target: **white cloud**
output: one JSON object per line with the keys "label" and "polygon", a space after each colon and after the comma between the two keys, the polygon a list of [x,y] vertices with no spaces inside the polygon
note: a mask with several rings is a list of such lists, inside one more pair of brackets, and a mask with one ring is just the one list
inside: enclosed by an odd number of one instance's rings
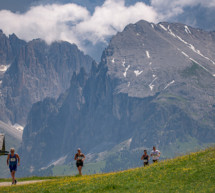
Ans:
{"label": "white cloud", "polygon": [[49,43],[56,40],[67,40],[73,43],[78,43],[78,39],[75,38],[75,33],[68,24],[69,23],[75,25],[89,18],[89,13],[85,8],[78,6],[74,4],[58,5],[54,4],[55,5],[50,5],[33,7],[27,12],[23,14],[16,14],[6,10],[0,11],[0,27],[7,35],[13,33],[17,35],[22,39],[27,40],[31,40],[35,38],[41,38],[45,40]]}
{"label": "white cloud", "polygon": [[125,26],[130,23],[134,23],[142,19],[152,22],[157,22],[157,14],[152,7],[139,2],[132,6],[126,7],[123,0],[106,0],[102,6],[96,8],[92,16],[89,11],[84,7],[79,6],[75,4],[65,4],[63,5],[55,4],[32,7],[30,10],[23,14],[15,13],[6,10],[0,11],[0,27],[6,35],[14,33],[20,38],[28,41],[37,38],[43,39],[48,43],[58,40],[65,40],[77,44],[80,48],[84,49],[82,44],[83,40],[87,40],[95,44],[102,41],[105,41],[106,37],[113,35],[118,31],[122,31]]}
{"label": "white cloud", "polygon": [[153,22],[157,22],[157,15],[153,8],[144,4],[139,2],[132,6],[127,7],[124,5],[124,1],[120,1],[108,0],[100,7],[96,7],[94,14],[87,20],[84,21],[77,25],[77,29],[85,34],[90,36],[91,40],[93,40],[94,43],[99,40],[103,41],[106,36],[113,35],[118,31],[122,31],[125,26],[130,23],[134,23],[142,19]]}
{"label": "white cloud", "polygon": [[161,20],[166,19],[167,19],[171,17],[179,15],[181,13],[183,13],[185,7],[191,7],[199,5],[203,6],[201,7],[214,8],[215,6],[215,0],[151,0],[151,5],[156,11],[159,15]]}

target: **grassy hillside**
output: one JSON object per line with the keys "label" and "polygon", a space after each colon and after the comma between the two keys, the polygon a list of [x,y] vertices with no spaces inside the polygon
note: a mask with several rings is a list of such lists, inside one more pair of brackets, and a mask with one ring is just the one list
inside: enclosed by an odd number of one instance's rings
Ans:
{"label": "grassy hillside", "polygon": [[22,186],[2,187],[0,188],[0,192],[41,192],[45,193],[52,192],[215,192],[215,148],[209,148],[209,149],[173,159],[164,161],[157,164],[152,164],[148,167],[131,169],[126,171],[113,173],[101,174],[78,177],[79,176],[71,177],[63,177],[51,180],[47,182]]}
{"label": "grassy hillside", "polygon": [[[144,149],[148,149],[149,153],[151,150],[151,148],[144,147],[136,148],[132,150],[130,148],[129,140],[125,140],[125,141],[115,146],[111,150],[101,153],[95,153],[92,155],[93,159],[85,161],[85,166],[83,169],[83,173],[87,175],[99,173],[108,173],[114,171],[121,171],[136,167],[142,167],[142,162],[140,159]],[[186,154],[190,152],[196,152],[207,148],[215,144],[209,144],[203,143],[199,144],[198,140],[191,137],[187,136],[183,143],[177,140],[168,147],[164,146],[164,147],[160,146],[159,149],[162,153],[161,159],[164,160],[179,156]],[[53,165],[48,168],[48,173],[44,170],[42,171],[45,176],[49,175],[56,176],[69,176],[77,174],[76,168],[75,161],[61,165]],[[34,175],[37,176],[41,174],[37,173]],[[135,158],[137,159],[130,159]]]}

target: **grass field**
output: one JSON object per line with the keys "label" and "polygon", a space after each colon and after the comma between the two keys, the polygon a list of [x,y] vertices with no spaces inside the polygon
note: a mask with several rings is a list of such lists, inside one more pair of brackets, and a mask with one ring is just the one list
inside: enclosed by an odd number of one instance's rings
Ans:
{"label": "grass field", "polygon": [[[132,169],[121,172],[103,174],[78,176],[68,177],[64,177],[50,178],[52,180],[41,183],[20,186],[2,187],[0,188],[0,192],[20,192],[24,193],[31,192],[39,192],[43,193],[56,192],[106,192],[174,192],[215,192],[215,148],[210,148],[202,151],[183,156],[173,159],[164,161],[157,164],[151,164],[149,167]],[[26,178],[25,180],[30,180],[34,178]]]}

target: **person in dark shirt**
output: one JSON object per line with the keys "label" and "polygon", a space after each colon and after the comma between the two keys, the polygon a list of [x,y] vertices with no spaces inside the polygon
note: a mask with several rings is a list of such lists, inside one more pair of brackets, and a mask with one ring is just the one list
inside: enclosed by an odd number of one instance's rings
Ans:
{"label": "person in dark shirt", "polygon": [[82,175],[82,171],[83,163],[85,159],[85,156],[82,152],[81,154],[81,150],[79,147],[77,151],[79,152],[75,154],[75,158],[74,158],[76,161],[76,165],[78,169],[79,173],[79,175]]}
{"label": "person in dark shirt", "polygon": [[19,167],[20,163],[20,158],[18,154],[15,154],[15,149],[13,148],[10,149],[10,154],[8,154],[7,160],[7,164],[9,167],[11,174],[12,180],[12,184],[16,184],[17,182],[16,177],[15,179],[15,175],[17,168],[17,164]]}
{"label": "person in dark shirt", "polygon": [[141,160],[143,160],[143,162],[144,166],[145,166],[149,165],[149,160],[150,158],[148,154],[147,155],[147,150],[144,150],[144,154],[142,155]]}

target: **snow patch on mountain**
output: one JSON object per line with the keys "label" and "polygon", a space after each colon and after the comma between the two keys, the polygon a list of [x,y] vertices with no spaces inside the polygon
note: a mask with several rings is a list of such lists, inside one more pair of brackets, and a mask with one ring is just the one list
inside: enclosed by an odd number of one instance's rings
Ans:
{"label": "snow patch on mountain", "polygon": [[187,28],[189,27],[185,25],[184,28],[185,26],[185,32],[188,34],[192,34],[189,28]]}
{"label": "snow patch on mountain", "polygon": [[124,73],[123,74],[124,77],[128,76],[127,75],[127,71],[129,70],[130,66],[129,64],[127,68],[126,68]]}
{"label": "snow patch on mountain", "polygon": [[5,73],[10,66],[11,65],[0,65],[0,72]]}
{"label": "snow patch on mountain", "polygon": [[189,44],[179,36],[175,35],[175,37],[176,37],[182,42],[187,45]]}
{"label": "snow patch on mountain", "polygon": [[172,80],[171,82],[167,84],[164,88],[164,90],[168,88],[169,86],[175,83],[175,80]]}
{"label": "snow patch on mountain", "polygon": [[181,51],[181,52],[184,56],[189,57],[185,52]]}
{"label": "snow patch on mountain", "polygon": [[180,50],[182,54],[188,58],[188,59],[197,64],[202,68],[213,76],[213,74],[211,74],[211,72],[205,67],[195,60],[187,55],[186,53],[182,51],[178,48],[179,52]]}
{"label": "snow patch on mountain", "polygon": [[169,27],[168,31],[169,29],[168,33],[174,37],[176,37],[176,36]]}
{"label": "snow patch on mountain", "polygon": [[19,123],[14,124],[13,127],[17,130],[21,132],[23,132],[24,128],[23,126],[18,124]]}
{"label": "snow patch on mountain", "polygon": [[146,54],[147,58],[151,58],[150,57],[149,51],[146,51]]}
{"label": "snow patch on mountain", "polygon": [[125,58],[122,62],[122,66],[125,67]]}
{"label": "snow patch on mountain", "polygon": [[154,81],[155,81],[159,78],[155,77],[155,79],[148,85],[151,91],[152,91],[155,85],[153,85]]}
{"label": "snow patch on mountain", "polygon": [[[16,126],[6,123],[2,121],[0,121],[0,131],[4,133],[8,133],[9,134],[20,141],[21,143],[22,137],[23,130],[19,129],[17,129],[17,124]],[[23,128],[22,125],[21,128]]]}
{"label": "snow patch on mountain", "polygon": [[140,75],[143,71],[135,70],[134,72],[136,76],[136,77]]}
{"label": "snow patch on mountain", "polygon": [[[211,59],[201,53],[200,50],[196,49],[193,45],[187,42],[179,36],[173,33],[169,27],[168,32],[169,34],[175,37],[188,46],[188,48],[189,48],[194,52],[204,58],[209,61],[213,64],[215,65],[215,62]],[[187,27],[187,28],[185,27],[186,29],[190,29]]]}
{"label": "snow patch on mountain", "polygon": [[164,30],[167,31],[167,28],[165,27],[161,24],[158,25]]}
{"label": "snow patch on mountain", "polygon": [[127,144],[130,148],[131,141],[132,143],[132,138],[130,138],[127,143]]}
{"label": "snow patch on mountain", "polygon": [[212,75],[209,70],[202,65],[192,58],[190,57],[189,59],[200,66],[201,67],[206,71]]}

